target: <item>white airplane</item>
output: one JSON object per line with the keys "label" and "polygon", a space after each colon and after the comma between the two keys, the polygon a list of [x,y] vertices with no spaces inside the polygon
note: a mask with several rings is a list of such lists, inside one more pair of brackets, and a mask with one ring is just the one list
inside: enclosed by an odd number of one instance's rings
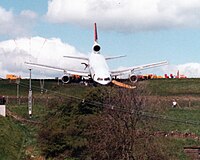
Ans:
{"label": "white airplane", "polygon": [[44,68],[64,72],[64,74],[62,77],[62,82],[67,84],[70,80],[70,75],[77,75],[85,77],[91,77],[93,81],[103,85],[109,84],[112,80],[114,78],[121,75],[128,74],[129,76],[130,81],[135,82],[137,81],[137,75],[134,74],[135,70],[136,71],[147,69],[164,65],[168,64],[167,63],[167,61],[163,61],[155,63],[148,64],[137,66],[130,67],[123,69],[114,70],[110,70],[108,66],[106,61],[112,59],[124,57],[124,55],[109,57],[105,57],[101,54],[100,53],[101,48],[98,42],[97,30],[96,23],[94,23],[94,44],[92,48],[92,53],[87,57],[63,56],[66,58],[81,60],[84,61],[81,63],[85,65],[85,69],[88,68],[87,70],[81,71],[75,70],[71,70],[63,68],[41,64],[34,63],[30,62],[26,62],[24,63],[30,66]]}

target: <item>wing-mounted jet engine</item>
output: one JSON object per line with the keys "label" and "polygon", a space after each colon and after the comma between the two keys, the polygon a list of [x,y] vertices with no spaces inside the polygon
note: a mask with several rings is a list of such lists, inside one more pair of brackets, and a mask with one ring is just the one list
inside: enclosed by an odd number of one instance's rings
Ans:
{"label": "wing-mounted jet engine", "polygon": [[70,76],[66,74],[64,75],[63,75],[61,79],[64,84],[65,82],[65,84],[70,82]]}
{"label": "wing-mounted jet engine", "polygon": [[134,74],[130,74],[129,76],[129,80],[133,83],[136,83],[138,80],[138,76]]}

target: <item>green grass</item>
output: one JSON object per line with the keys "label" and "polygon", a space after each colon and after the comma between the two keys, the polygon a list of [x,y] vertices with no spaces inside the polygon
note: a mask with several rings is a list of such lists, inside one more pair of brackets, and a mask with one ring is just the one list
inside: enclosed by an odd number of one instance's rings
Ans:
{"label": "green grass", "polygon": [[[160,131],[168,133],[174,132],[183,133],[193,133],[197,135],[198,136],[200,136],[200,110],[194,109],[171,108],[161,113],[158,112],[153,114],[158,116],[161,115],[165,116],[165,118],[157,119],[150,119],[151,122],[152,120],[153,127],[154,128],[152,128],[154,132]],[[186,146],[200,146],[200,141],[190,138],[185,138],[165,137],[160,137],[160,142],[164,145],[166,145],[166,150],[163,152],[167,152],[167,156],[168,154],[172,159],[176,159],[187,160],[190,158],[185,155],[183,148]],[[194,124],[189,124],[185,123],[188,121],[193,123]],[[199,124],[197,126],[196,122],[197,123]]]}
{"label": "green grass", "polygon": [[23,154],[23,149],[25,142],[25,138],[26,138],[25,134],[26,130],[23,126],[12,121],[12,119],[8,118],[0,117],[0,155],[1,159],[5,160],[9,160],[14,159],[20,160]]}
{"label": "green grass", "polygon": [[156,79],[158,80],[154,79],[156,80],[145,81],[146,84],[147,82],[147,86],[150,92],[155,95],[168,96],[173,95],[171,96],[178,95],[191,95],[196,96],[200,95],[200,79]]}
{"label": "green grass", "polygon": [[[168,96],[173,95],[199,95],[200,93],[200,79],[154,79],[156,80],[151,80],[139,82],[139,83],[143,83],[147,84],[147,87],[150,92],[155,95],[164,95]],[[91,87],[87,87],[83,85],[73,83],[65,84],[60,83],[60,85],[57,85],[57,80],[45,80],[44,87],[45,88],[47,89],[47,93],[53,91],[57,91],[55,92],[62,93],[72,95],[74,96],[79,95],[79,96],[85,94],[86,91],[90,90]],[[16,91],[17,87],[16,83],[10,83],[9,80],[0,80],[0,94],[3,95],[9,95],[16,96]],[[22,79],[20,82],[20,95],[23,96],[27,96],[29,87],[29,80],[27,79]],[[32,88],[34,95],[40,95],[40,80],[32,80]]]}
{"label": "green grass", "polygon": [[[44,91],[45,94],[50,96],[53,95],[67,95],[83,97],[87,91],[91,89],[91,87],[89,87],[82,85],[73,83],[69,84],[65,84],[59,83],[59,85],[58,85],[56,80],[45,80],[44,85],[45,90]],[[11,96],[16,96],[17,94],[17,84],[13,82],[11,84],[9,80],[0,80],[0,95]],[[27,96],[29,91],[29,80],[25,79],[24,79],[20,81],[19,94],[19,96]],[[40,81],[41,80],[32,80],[32,91],[35,97],[36,96],[41,96]]]}
{"label": "green grass", "polygon": [[188,158],[187,156],[184,152],[183,148],[185,147],[183,146],[191,146],[198,145],[200,144],[196,141],[191,139],[183,139],[167,138],[161,138],[161,141],[166,145],[168,149],[164,151],[167,152],[167,156],[168,154],[170,158],[171,156],[171,159],[188,160],[189,160],[189,156]]}
{"label": "green grass", "polygon": [[[197,79],[157,79],[139,82],[140,83],[142,83],[147,84],[147,88],[152,95],[171,96],[176,96],[185,95],[196,96],[200,95],[200,79],[196,78]],[[91,89],[91,87],[86,86],[74,83],[65,84],[59,83],[59,85],[57,85],[57,80],[45,80],[44,84],[44,88],[47,89],[47,93],[53,93],[50,91],[55,91],[62,94],[66,94],[76,96],[80,96],[84,95],[87,91]],[[16,83],[10,83],[9,80],[0,80],[0,94],[3,95],[16,96],[17,88],[17,87]],[[20,83],[20,96],[27,96],[29,88],[29,80],[27,79],[23,79]],[[34,94],[36,95],[40,95],[40,80],[32,80],[32,89]]]}
{"label": "green grass", "polygon": [[[8,106],[9,111],[10,110],[19,116],[23,118],[29,119],[28,110],[28,105],[26,104],[22,104],[24,105],[16,105]],[[45,113],[46,115],[47,108],[45,106],[37,104],[38,105],[33,105],[32,109],[32,113],[33,115],[31,120],[37,120],[35,121],[39,120],[38,121],[44,116]]]}
{"label": "green grass", "polygon": [[[164,119],[156,120],[157,125],[154,126],[156,126],[155,130],[168,131],[168,132],[173,131],[177,131],[183,133],[194,133],[200,136],[200,110],[187,109],[173,108],[168,110],[163,114],[161,114],[167,117]],[[160,114],[158,113],[157,113],[158,115]],[[191,122],[189,123],[186,122]],[[172,122],[171,120],[172,118]],[[200,146],[200,143],[199,144]]]}
{"label": "green grass", "polygon": [[[40,150],[38,146],[37,139],[37,134],[39,127],[39,125],[30,124],[26,123],[22,123],[17,121],[12,118],[8,117],[0,117],[0,159],[7,160],[15,159],[18,160],[30,158],[31,155],[34,155],[36,157],[40,155]],[[8,106],[9,109],[20,117],[25,118],[29,120],[33,120],[40,121],[43,116],[45,113],[45,107],[40,105],[33,106],[33,115],[31,119],[29,118],[27,105],[15,105],[13,106]]]}

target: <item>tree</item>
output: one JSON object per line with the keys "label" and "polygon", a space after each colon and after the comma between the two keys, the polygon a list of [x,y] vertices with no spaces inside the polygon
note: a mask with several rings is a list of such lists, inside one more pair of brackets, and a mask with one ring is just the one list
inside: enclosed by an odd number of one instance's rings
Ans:
{"label": "tree", "polygon": [[138,86],[137,90],[130,90],[121,88],[107,87],[97,87],[91,90],[82,101],[72,100],[64,100],[60,98],[51,103],[51,110],[45,117],[39,135],[39,140],[41,148],[45,156],[59,159],[70,158],[70,157],[82,159],[103,159],[101,160],[114,159],[130,160],[139,159],[168,159],[163,150],[165,149],[153,135],[153,133],[151,120],[143,115],[143,111],[147,109],[150,102],[147,103],[146,98],[147,94],[144,87]]}
{"label": "tree", "polygon": [[76,101],[72,101],[70,100],[64,101],[60,99],[57,101],[62,101],[62,105],[57,106],[56,104],[57,104],[61,104],[58,102],[56,103],[56,102],[55,98],[54,100],[51,104],[50,110],[44,118],[43,123],[41,127],[39,132],[38,141],[45,157],[48,158],[48,157],[52,157],[55,159],[63,159],[67,157],[79,157],[79,155],[86,146],[87,142],[85,138],[81,136],[84,127],[85,127],[83,122],[82,124],[82,117],[78,116],[77,113],[77,108],[78,104]]}
{"label": "tree", "polygon": [[152,135],[154,134],[151,130],[152,125],[150,120],[142,115],[142,111],[146,110],[146,94],[144,88],[142,88],[135,90],[129,90],[120,88],[113,90],[108,88],[107,92],[109,93],[107,97],[104,101],[103,106],[104,110],[93,119],[90,123],[85,133],[88,141],[88,149],[86,155],[91,155],[90,158],[93,159],[120,159],[124,160],[131,159],[129,160],[140,159],[167,159],[167,156],[163,154],[162,147],[155,147],[157,143],[156,139]]}

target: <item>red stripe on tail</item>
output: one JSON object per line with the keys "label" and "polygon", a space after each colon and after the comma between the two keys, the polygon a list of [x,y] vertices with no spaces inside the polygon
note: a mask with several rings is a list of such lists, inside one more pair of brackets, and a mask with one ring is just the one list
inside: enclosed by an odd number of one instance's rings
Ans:
{"label": "red stripe on tail", "polygon": [[97,42],[98,41],[97,28],[96,23],[94,23],[94,41]]}

